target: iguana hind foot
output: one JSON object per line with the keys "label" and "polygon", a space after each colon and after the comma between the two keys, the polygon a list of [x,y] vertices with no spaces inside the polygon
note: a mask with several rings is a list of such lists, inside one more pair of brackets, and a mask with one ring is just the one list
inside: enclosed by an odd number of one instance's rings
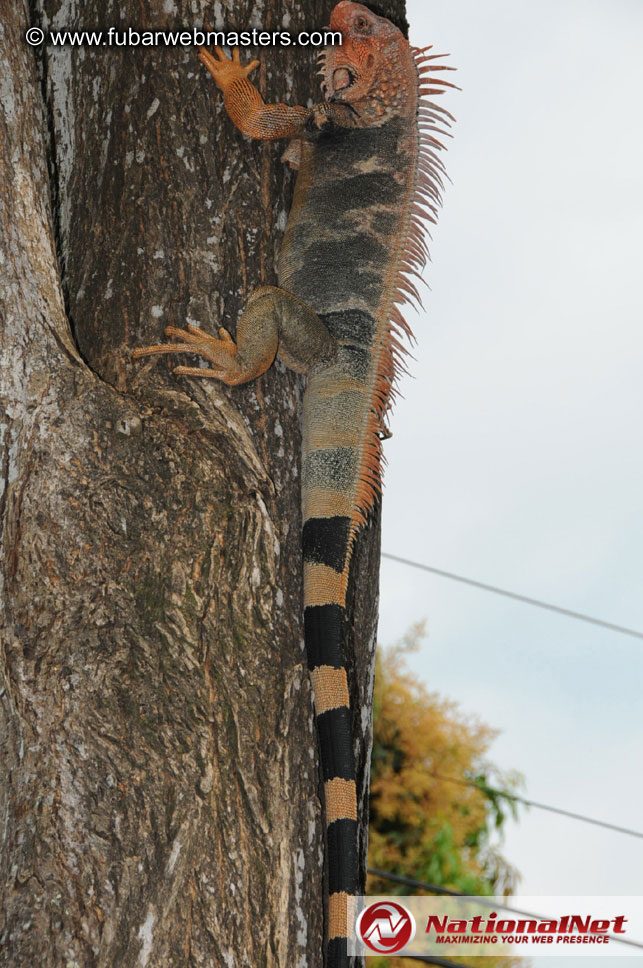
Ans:
{"label": "iguana hind foot", "polygon": [[135,349],[132,354],[133,359],[154,355],[186,352],[201,356],[211,364],[211,368],[177,366],[173,369],[176,375],[202,376],[218,379],[229,385],[237,385],[258,377],[271,366],[278,352],[286,364],[301,372],[306,372],[319,361],[330,358],[335,350],[335,342],[316,313],[290,293],[278,287],[264,286],[254,292],[238,322],[236,343],[225,328],[219,328],[217,337],[192,324],[187,324],[186,328],[167,326],[164,334],[181,342],[157,344]]}
{"label": "iguana hind foot", "polygon": [[229,333],[223,328],[219,328],[219,337],[214,336],[192,324],[188,324],[186,329],[169,326],[165,328],[165,335],[182,340],[182,342],[151,345],[134,350],[131,356],[135,359],[150,355],[186,352],[201,356],[212,364],[212,368],[190,367],[178,366],[173,369],[176,375],[197,375],[219,379],[227,383],[239,382],[239,368],[236,360],[237,347]]}

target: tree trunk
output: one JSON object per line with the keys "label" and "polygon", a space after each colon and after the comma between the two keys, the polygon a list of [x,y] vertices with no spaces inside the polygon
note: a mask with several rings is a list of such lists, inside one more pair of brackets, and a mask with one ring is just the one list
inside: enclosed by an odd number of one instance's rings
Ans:
{"label": "tree trunk", "polygon": [[[275,280],[275,256],[287,214],[293,176],[279,161],[282,145],[253,145],[231,126],[214,85],[191,48],[48,47],[36,52],[23,41],[30,20],[46,29],[188,29],[205,19],[211,28],[282,27],[287,13],[291,32],[327,24],[330,4],[289,0],[234,4],[125,0],[116,11],[102,0],[39,0],[27,16],[21,0],[0,0],[0,263],[1,375],[0,505],[1,547],[0,757],[0,964],[14,967],[321,966],[323,962],[323,830],[311,694],[303,655],[299,491],[299,409],[303,380],[278,363],[255,384],[237,388],[173,376],[168,358],[132,365],[132,348],[159,340],[167,324],[231,328],[252,289]],[[360,538],[355,558],[347,632],[361,795],[365,819],[379,552],[379,527],[376,519]],[[317,94],[312,47],[262,50],[259,86],[267,99],[304,103]]]}

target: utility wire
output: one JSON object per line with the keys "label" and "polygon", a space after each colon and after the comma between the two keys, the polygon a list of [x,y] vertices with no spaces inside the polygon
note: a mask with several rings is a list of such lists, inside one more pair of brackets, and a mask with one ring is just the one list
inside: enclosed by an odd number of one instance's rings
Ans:
{"label": "utility wire", "polygon": [[[455,897],[472,897],[463,893],[423,882],[407,877],[372,868],[367,868],[367,873],[385,880],[425,890],[436,895]],[[480,905],[492,909],[501,909],[530,919],[543,920],[543,916],[522,910],[480,897],[475,897],[476,902]],[[619,937],[609,933],[606,937],[612,941],[641,949],[643,949],[643,943]]]}
{"label": "utility wire", "polygon": [[467,968],[467,966],[448,960],[436,957],[425,956],[407,955],[402,954],[397,956],[405,960],[412,960],[431,965],[438,966],[441,968]]}
{"label": "utility wire", "polygon": [[[538,802],[518,795],[493,788],[489,788],[492,792],[512,801],[516,801],[526,805],[581,821],[635,837],[643,839],[643,832],[586,816],[560,808]],[[484,793],[484,788],[474,780],[468,780],[445,776],[435,773],[429,773],[432,777],[441,781],[477,789]]]}
{"label": "utility wire", "polygon": [[[399,875],[373,868],[367,868],[367,873],[389,881],[420,888],[437,895],[454,897],[471,896],[445,888],[417,881],[402,875]],[[494,907],[492,902],[479,901],[484,906]],[[506,910],[512,910],[511,908],[502,908]],[[525,913],[523,912],[514,912],[517,913]]]}
{"label": "utility wire", "polygon": [[550,603],[523,595],[498,587],[388,553],[382,552],[381,557],[461,583],[543,609],[547,610],[622,634],[634,637],[643,640],[643,632],[606,621]]}

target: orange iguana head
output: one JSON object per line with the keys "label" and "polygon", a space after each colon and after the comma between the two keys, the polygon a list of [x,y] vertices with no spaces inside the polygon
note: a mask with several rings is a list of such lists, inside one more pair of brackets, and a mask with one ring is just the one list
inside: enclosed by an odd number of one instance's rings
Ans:
{"label": "orange iguana head", "polygon": [[382,109],[378,114],[393,114],[397,103],[406,104],[410,93],[409,86],[416,78],[409,46],[401,31],[387,19],[378,16],[361,4],[347,0],[342,0],[332,10],[329,28],[342,33],[342,45],[326,47],[323,55],[322,72],[323,77],[322,88],[327,100],[352,104],[359,101],[379,105]]}

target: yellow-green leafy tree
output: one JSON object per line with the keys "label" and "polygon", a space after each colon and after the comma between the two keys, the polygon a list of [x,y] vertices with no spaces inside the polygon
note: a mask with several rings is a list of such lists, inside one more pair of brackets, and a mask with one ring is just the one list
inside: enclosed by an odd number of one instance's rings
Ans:
{"label": "yellow-green leafy tree", "polygon": [[[429,692],[408,673],[405,656],[416,648],[423,633],[422,625],[415,625],[398,646],[380,651],[376,666],[369,836],[369,867],[470,895],[508,895],[514,888],[519,875],[503,857],[494,842],[508,814],[515,811],[514,791],[520,782],[519,773],[502,774],[484,758],[496,732],[488,726],[462,714],[454,703]],[[370,875],[367,886],[368,894],[420,894],[426,892]],[[460,964],[492,966],[525,964],[518,959],[458,958]],[[373,968],[411,964],[410,960],[398,958],[373,961]]]}

